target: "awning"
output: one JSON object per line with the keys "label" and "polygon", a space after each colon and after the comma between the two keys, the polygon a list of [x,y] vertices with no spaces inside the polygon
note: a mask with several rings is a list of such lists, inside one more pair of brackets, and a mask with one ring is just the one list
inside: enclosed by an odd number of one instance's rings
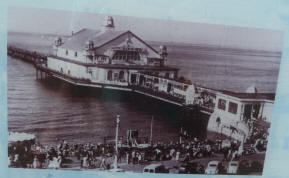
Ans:
{"label": "awning", "polygon": [[10,132],[9,131],[8,139],[8,143],[11,143],[21,141],[27,141],[35,139],[35,135],[26,133]]}

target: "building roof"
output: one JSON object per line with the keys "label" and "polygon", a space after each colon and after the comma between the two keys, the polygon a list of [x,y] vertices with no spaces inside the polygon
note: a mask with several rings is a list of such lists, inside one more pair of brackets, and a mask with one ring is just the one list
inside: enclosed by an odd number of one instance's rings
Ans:
{"label": "building roof", "polygon": [[109,30],[102,31],[100,30],[90,29],[84,28],[74,34],[63,43],[62,46],[63,48],[68,49],[79,51],[84,50],[88,41],[89,41],[93,42],[94,46],[94,48],[98,48],[127,33],[131,34],[133,36],[144,44],[156,53],[158,54],[158,51],[156,50],[136,35],[130,31],[129,30],[125,31],[126,30],[121,31]]}
{"label": "building roof", "polygon": [[129,31],[118,31],[110,30],[104,31],[92,29],[90,29],[85,28],[74,34],[69,38],[68,38],[62,46],[63,48],[75,50],[84,50],[86,45],[87,41],[92,41],[94,45],[94,47],[98,47],[113,39],[114,39],[127,32]]}
{"label": "building roof", "polygon": [[239,98],[240,99],[253,99],[270,100],[274,101],[275,99],[275,93],[237,93],[225,90],[222,90],[221,93],[227,95]]}

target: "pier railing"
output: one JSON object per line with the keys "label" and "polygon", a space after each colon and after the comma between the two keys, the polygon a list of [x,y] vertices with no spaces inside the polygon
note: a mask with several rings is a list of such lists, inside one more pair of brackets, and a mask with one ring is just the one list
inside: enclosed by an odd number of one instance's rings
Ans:
{"label": "pier railing", "polygon": [[155,90],[151,88],[146,87],[141,85],[133,85],[133,89],[137,91],[138,91],[152,95],[156,97],[162,98],[168,100],[178,103],[181,105],[183,105],[185,103],[185,99],[174,96],[166,92],[162,91]]}
{"label": "pier railing", "polygon": [[12,57],[19,58],[25,61],[32,63],[45,63],[46,61],[46,55],[39,53],[35,52],[37,51],[32,51],[26,50],[12,46],[8,46],[7,49],[7,54]]}

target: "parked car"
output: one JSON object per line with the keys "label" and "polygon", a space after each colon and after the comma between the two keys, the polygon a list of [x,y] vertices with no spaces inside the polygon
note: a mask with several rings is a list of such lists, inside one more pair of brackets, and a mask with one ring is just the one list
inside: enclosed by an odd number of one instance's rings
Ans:
{"label": "parked car", "polygon": [[186,163],[180,166],[179,169],[179,173],[182,174],[203,174],[205,173],[204,166],[202,165],[198,162],[189,162],[187,163]]}
{"label": "parked car", "polygon": [[163,164],[159,163],[157,164],[151,164],[145,167],[144,166],[143,173],[169,173],[169,170],[166,168],[165,167]]}
{"label": "parked car", "polygon": [[226,172],[226,171],[222,163],[223,162],[217,161],[210,161],[207,166],[206,171],[205,169],[205,174],[225,174]]}
{"label": "parked car", "polygon": [[237,161],[233,161],[229,162],[229,163],[227,171],[227,174],[238,174],[239,172],[239,162]]}
{"label": "parked car", "polygon": [[210,161],[208,164],[208,165],[205,171],[205,174],[218,174],[219,172],[219,168],[218,170],[219,164],[221,162],[217,161]]}

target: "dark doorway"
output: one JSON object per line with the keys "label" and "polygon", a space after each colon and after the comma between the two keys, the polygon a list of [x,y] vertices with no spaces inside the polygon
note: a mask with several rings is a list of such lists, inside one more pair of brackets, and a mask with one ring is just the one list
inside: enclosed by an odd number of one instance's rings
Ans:
{"label": "dark doorway", "polygon": [[168,83],[167,90],[167,92],[170,92],[172,88],[172,84],[170,83]]}
{"label": "dark doorway", "polygon": [[248,104],[246,104],[244,110],[244,119],[246,123],[249,119],[251,119],[252,109],[252,105]]}
{"label": "dark doorway", "polygon": [[145,77],[142,75],[140,75],[139,82],[142,86],[145,82]]}
{"label": "dark doorway", "polygon": [[131,74],[131,80],[130,78],[131,83],[135,84],[136,82],[137,75],[135,74]]}
{"label": "dark doorway", "polygon": [[125,81],[124,76],[124,71],[120,71],[119,74],[119,79],[122,83],[123,82]]}

